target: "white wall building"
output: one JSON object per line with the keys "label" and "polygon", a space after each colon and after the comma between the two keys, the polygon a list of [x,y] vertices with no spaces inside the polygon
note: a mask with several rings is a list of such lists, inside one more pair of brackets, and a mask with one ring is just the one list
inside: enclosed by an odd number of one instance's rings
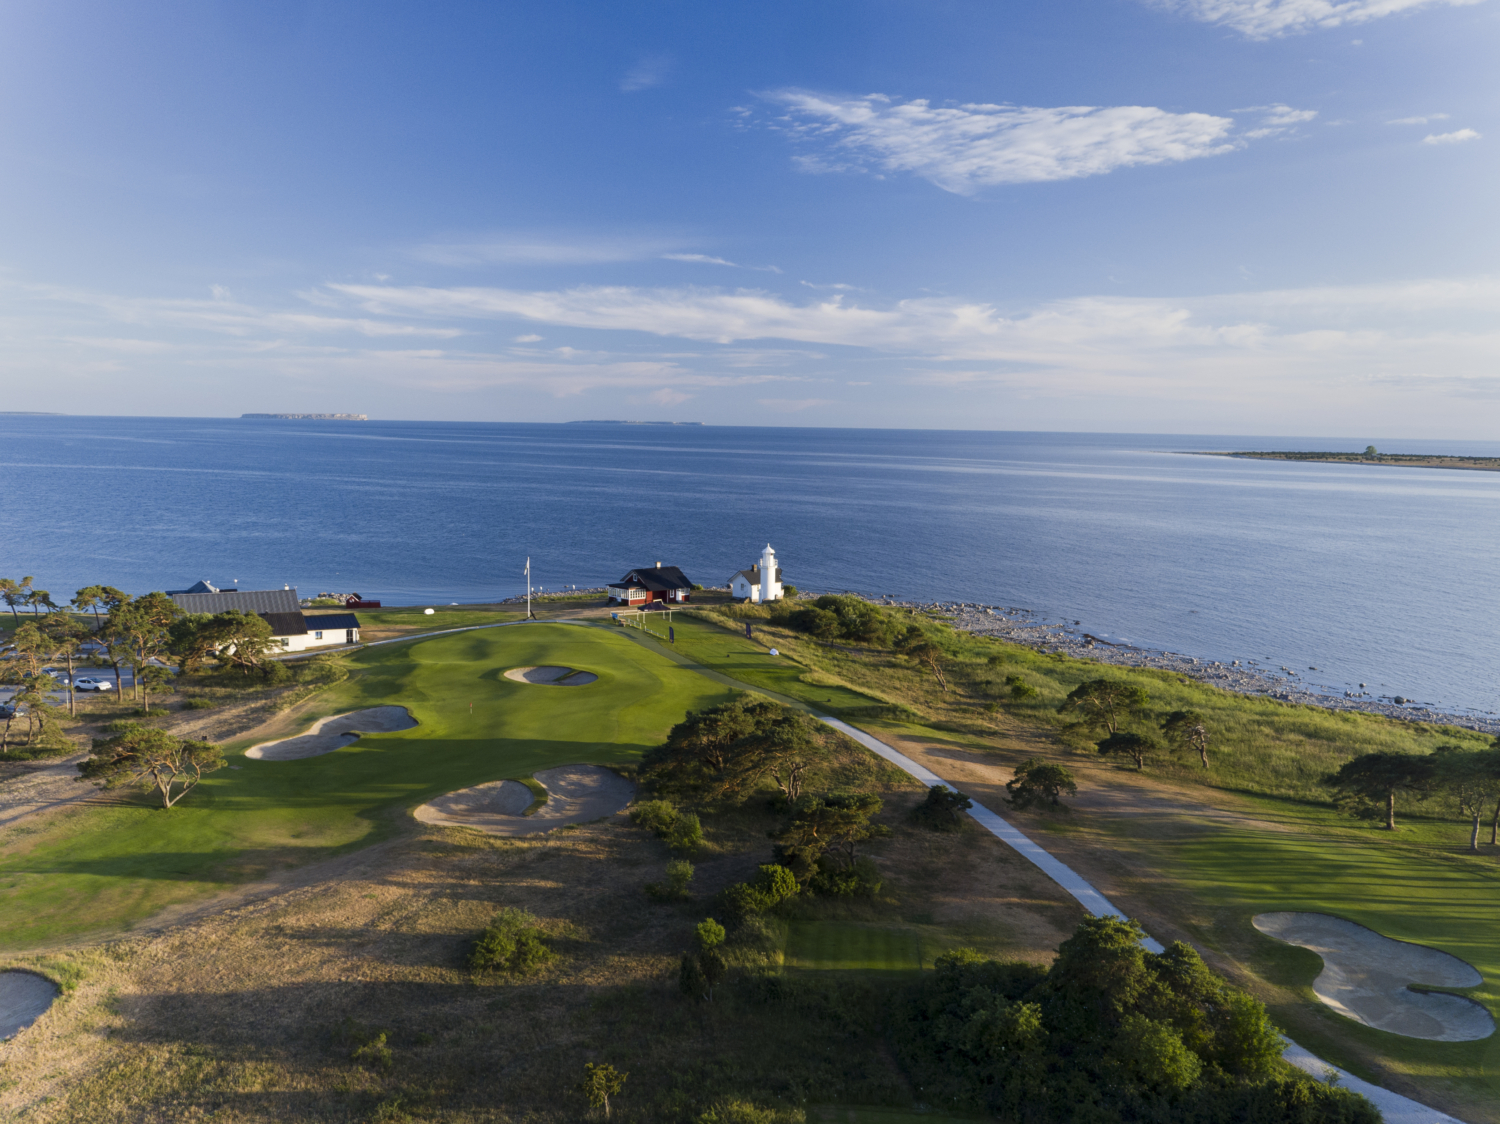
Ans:
{"label": "white wall building", "polygon": [[782,599],[784,595],[781,570],[777,562],[774,550],[768,542],[758,563],[749,569],[738,572],[729,581],[732,597],[754,603],[768,602]]}

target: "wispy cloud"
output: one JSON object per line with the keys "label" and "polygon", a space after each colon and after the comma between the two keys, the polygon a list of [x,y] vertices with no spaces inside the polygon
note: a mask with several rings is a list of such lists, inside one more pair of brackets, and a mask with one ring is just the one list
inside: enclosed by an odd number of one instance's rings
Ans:
{"label": "wispy cloud", "polygon": [[681,248],[682,240],[648,236],[614,236],[550,237],[522,234],[501,233],[458,240],[423,244],[411,251],[417,259],[441,265],[467,267],[500,264],[546,265],[592,265],[647,260]]}
{"label": "wispy cloud", "polygon": [[662,259],[689,263],[710,264],[739,268],[738,264],[723,258],[697,253],[669,253],[661,255]]}
{"label": "wispy cloud", "polygon": [[1422,116],[1413,116],[1391,120],[1385,124],[1398,126],[1409,125],[1423,125],[1437,121],[1447,120],[1450,115],[1446,113],[1439,113]]}
{"label": "wispy cloud", "polygon": [[1465,128],[1453,132],[1438,134],[1430,134],[1423,138],[1422,143],[1430,145],[1449,145],[1467,142],[1481,138],[1481,134],[1471,128]]}
{"label": "wispy cloud", "polygon": [[1282,135],[1295,131],[1296,126],[1313,120],[1319,114],[1314,110],[1301,110],[1279,103],[1274,105],[1250,107],[1233,111],[1239,113],[1262,113],[1260,124],[1242,135],[1249,139],[1260,139]]}
{"label": "wispy cloud", "polygon": [[1435,338],[1424,322],[1471,320],[1461,328],[1444,327],[1456,339],[1484,339],[1483,348],[1495,348],[1497,332],[1474,327],[1500,312],[1500,279],[1470,281],[1276,291],[1189,300],[1080,297],[1009,313],[985,302],[932,298],[905,300],[881,307],[855,305],[841,296],[797,305],[776,294],[747,290],[588,287],[546,292],[491,289],[424,289],[341,285],[332,287],[373,315],[522,319],[593,330],[630,331],[709,342],[788,340],[951,362],[982,361],[1092,370],[1143,371],[1162,353],[1246,356],[1280,351],[1327,357],[1347,350],[1383,364],[1368,342]]}
{"label": "wispy cloud", "polygon": [[[250,302],[136,298],[6,282],[0,310],[0,377],[62,377],[100,402],[128,382],[134,402],[215,383],[337,388],[368,401],[365,391],[388,387],[392,403],[439,402],[419,395],[502,394],[507,405],[629,390],[665,407],[692,399],[708,418],[738,417],[745,411],[807,417],[835,396],[867,424],[1015,424],[1002,403],[1052,402],[1051,412],[1027,416],[1029,424],[1055,425],[1059,413],[1094,426],[1143,425],[1272,424],[1288,400],[1321,424],[1399,417],[1429,433],[1452,432],[1455,403],[1463,402],[1465,424],[1477,427],[1500,423],[1500,276],[1171,298],[1078,297],[1013,307],[951,297],[885,301],[845,294],[792,297],[753,289],[582,287],[557,290],[326,285],[318,312],[254,307]],[[515,336],[518,321],[555,326],[548,349],[537,347],[542,330]],[[426,344],[397,332],[429,332]]]}
{"label": "wispy cloud", "polygon": [[903,103],[883,94],[850,97],[787,89],[763,95],[785,112],[772,123],[815,151],[797,157],[799,166],[810,172],[863,171],[881,173],[911,172],[950,192],[968,196],[990,186],[1051,181],[1104,174],[1125,167],[1178,162],[1230,151],[1232,119],[1200,113],[1176,113],[1144,106],[1046,108],[985,104],[935,106],[924,98]]}
{"label": "wispy cloud", "polygon": [[662,259],[687,263],[715,265],[781,274],[782,270],[775,265],[759,266],[743,265],[720,257],[697,253],[667,253],[660,255]]}
{"label": "wispy cloud", "polygon": [[672,62],[670,56],[663,55],[645,57],[628,70],[620,82],[620,89],[624,92],[634,92],[658,86],[664,82]]}
{"label": "wispy cloud", "polygon": [[1252,39],[1266,39],[1365,22],[1388,16],[1434,6],[1463,6],[1478,3],[1482,0],[1147,0],[1155,6],[1184,14],[1201,21],[1229,27]]}

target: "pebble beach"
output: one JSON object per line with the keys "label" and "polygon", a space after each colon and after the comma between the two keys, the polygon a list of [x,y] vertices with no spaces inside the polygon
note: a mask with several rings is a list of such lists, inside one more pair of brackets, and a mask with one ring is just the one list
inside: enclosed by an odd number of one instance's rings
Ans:
{"label": "pebble beach", "polygon": [[1148,648],[1087,633],[1078,622],[1044,620],[1030,609],[957,602],[906,602],[887,597],[867,598],[875,603],[937,614],[948,619],[955,628],[977,635],[990,636],[1045,652],[1055,652],[1114,665],[1164,670],[1234,692],[1276,699],[1286,703],[1379,714],[1398,719],[1452,726],[1500,735],[1500,718],[1491,715],[1461,714],[1440,711],[1401,697],[1376,695],[1366,690],[1335,693],[1307,682],[1306,672],[1316,673],[1317,668],[1290,668],[1260,660],[1207,661],[1158,648]]}

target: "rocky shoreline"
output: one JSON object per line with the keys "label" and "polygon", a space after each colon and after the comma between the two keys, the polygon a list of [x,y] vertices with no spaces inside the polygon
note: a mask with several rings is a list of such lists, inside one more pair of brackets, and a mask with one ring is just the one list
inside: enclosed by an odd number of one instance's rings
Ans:
{"label": "rocky shoreline", "polygon": [[1046,622],[1030,609],[971,603],[947,602],[904,602],[888,597],[868,599],[875,603],[940,614],[948,618],[955,628],[978,635],[993,637],[1036,649],[1114,665],[1165,670],[1234,692],[1270,698],[1292,704],[1310,705],[1332,710],[1372,713],[1402,720],[1452,726],[1500,735],[1500,719],[1472,714],[1456,714],[1435,710],[1400,697],[1376,697],[1364,691],[1335,695],[1311,689],[1299,671],[1254,660],[1223,662],[1202,660],[1161,649],[1149,649],[1083,632],[1079,621]]}

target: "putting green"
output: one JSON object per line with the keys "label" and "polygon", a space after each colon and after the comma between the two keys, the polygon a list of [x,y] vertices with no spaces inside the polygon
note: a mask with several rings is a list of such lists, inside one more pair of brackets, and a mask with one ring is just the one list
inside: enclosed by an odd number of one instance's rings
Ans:
{"label": "putting green", "polygon": [[912,929],[886,927],[839,921],[803,921],[791,923],[784,961],[786,968],[811,970],[918,972],[924,965],[924,951],[921,935]]}
{"label": "putting green", "polygon": [[[243,759],[243,749],[264,738],[250,737],[229,746],[232,769],[219,770],[170,812],[143,801],[118,807],[83,809],[0,832],[0,949],[15,950],[127,926],[173,904],[197,899],[284,869],[370,844],[400,828],[411,808],[440,793],[564,764],[631,764],[687,712],[722,702],[733,692],[605,628],[529,623],[367,649],[351,659],[356,675],[318,697],[317,709],[303,715],[306,726],[319,717],[376,705],[407,705],[421,725],[404,732],[369,736],[332,754],[289,762]],[[568,690],[544,690],[503,678],[506,668],[548,664],[564,665],[598,674],[598,681]]]}

